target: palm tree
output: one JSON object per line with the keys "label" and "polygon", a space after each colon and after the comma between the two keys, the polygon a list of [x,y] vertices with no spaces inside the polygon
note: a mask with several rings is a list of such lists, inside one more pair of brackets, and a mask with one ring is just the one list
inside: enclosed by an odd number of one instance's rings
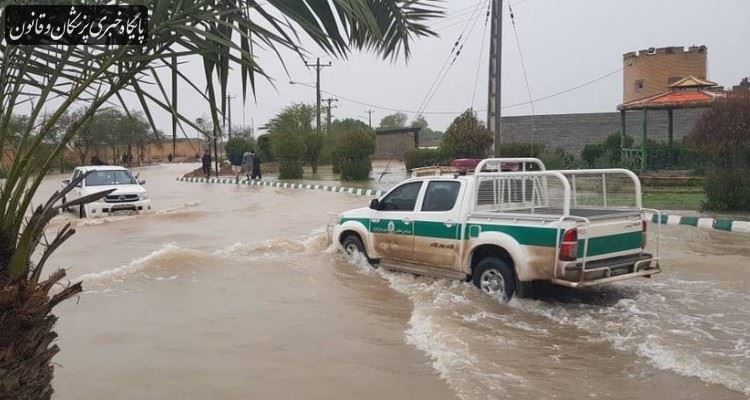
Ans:
{"label": "palm tree", "polygon": [[[290,49],[302,58],[307,53],[300,45],[300,36],[307,36],[316,45],[333,56],[346,57],[353,49],[366,49],[392,60],[402,55],[408,58],[412,41],[417,37],[435,35],[426,24],[443,13],[435,0],[339,0],[335,1],[231,0],[161,0],[143,2],[149,9],[148,42],[142,46],[62,46],[14,46],[0,41],[0,149],[13,144],[15,156],[0,187],[0,399],[50,399],[53,370],[51,360],[56,352],[53,307],[82,291],[81,283],[69,284],[60,290],[53,290],[67,275],[61,268],[43,278],[42,271],[51,254],[75,232],[68,224],[49,237],[45,233],[48,222],[58,212],[60,200],[70,188],[63,189],[32,210],[31,203],[45,175],[81,128],[102,106],[119,105],[128,110],[121,93],[134,93],[153,131],[157,131],[150,110],[161,108],[175,115],[180,123],[196,128],[195,123],[175,109],[177,90],[167,93],[160,70],[169,71],[166,75],[190,88],[209,105],[214,127],[218,127],[224,110],[229,69],[241,73],[243,97],[255,91],[256,77],[269,78],[255,52],[257,46],[273,49],[281,59],[280,49]],[[41,153],[37,151],[52,133],[59,119],[75,106],[84,110],[58,139],[52,151]],[[179,59],[199,55],[204,65],[206,86],[201,88],[179,71]],[[29,115],[19,133],[13,128],[20,107]],[[0,0],[0,14],[8,4],[27,3],[22,1]],[[0,30],[5,32],[4,15],[0,15]],[[44,119],[40,117],[46,106],[51,110]],[[91,201],[105,192],[80,201]]]}

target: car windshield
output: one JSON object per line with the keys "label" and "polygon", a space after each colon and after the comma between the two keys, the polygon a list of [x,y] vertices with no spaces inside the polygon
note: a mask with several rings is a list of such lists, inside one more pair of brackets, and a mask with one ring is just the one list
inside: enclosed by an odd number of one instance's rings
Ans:
{"label": "car windshield", "polygon": [[103,171],[95,171],[86,177],[86,186],[116,185],[124,185],[135,184],[137,183],[129,171],[123,170],[107,170]]}

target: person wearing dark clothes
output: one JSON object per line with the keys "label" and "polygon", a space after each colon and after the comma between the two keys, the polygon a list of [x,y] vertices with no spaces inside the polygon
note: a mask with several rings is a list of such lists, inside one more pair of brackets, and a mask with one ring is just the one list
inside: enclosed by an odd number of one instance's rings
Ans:
{"label": "person wearing dark clothes", "polygon": [[251,179],[262,179],[261,172],[260,162],[260,158],[255,154],[254,149],[252,152],[251,150],[252,160],[252,174]]}
{"label": "person wearing dark clothes", "polygon": [[205,150],[204,154],[201,160],[202,160],[202,169],[204,174],[206,178],[210,177],[211,170],[211,166],[212,158],[210,154],[209,150]]}
{"label": "person wearing dark clothes", "polygon": [[91,164],[94,165],[105,165],[105,163],[100,159],[98,155],[96,155],[91,158]]}

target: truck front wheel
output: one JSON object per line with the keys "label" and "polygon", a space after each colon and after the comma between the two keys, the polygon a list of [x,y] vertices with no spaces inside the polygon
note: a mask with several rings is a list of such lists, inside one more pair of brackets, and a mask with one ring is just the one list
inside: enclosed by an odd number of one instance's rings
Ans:
{"label": "truck front wheel", "polygon": [[474,269],[472,281],[474,285],[488,295],[507,301],[512,297],[516,289],[515,278],[513,270],[506,262],[499,258],[493,257],[488,257],[481,260]]}
{"label": "truck front wheel", "polygon": [[372,267],[376,267],[373,261],[368,258],[364,245],[361,240],[357,235],[353,234],[347,234],[342,241],[342,246],[347,257],[353,259],[359,255],[365,258]]}

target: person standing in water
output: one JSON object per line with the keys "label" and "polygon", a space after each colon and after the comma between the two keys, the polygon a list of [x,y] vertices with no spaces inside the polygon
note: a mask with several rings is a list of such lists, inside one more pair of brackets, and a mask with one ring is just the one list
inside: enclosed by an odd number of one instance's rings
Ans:
{"label": "person standing in water", "polygon": [[211,166],[212,158],[210,154],[209,150],[205,150],[204,154],[201,160],[202,160],[202,169],[204,174],[206,178],[210,177],[211,170]]}
{"label": "person standing in water", "polygon": [[246,151],[243,153],[242,160],[242,168],[244,168],[247,176],[248,180],[251,179],[251,176],[253,172],[254,160],[254,155],[255,154],[250,151]]}
{"label": "person standing in water", "polygon": [[252,175],[251,179],[258,179],[258,180],[262,179],[261,173],[260,162],[260,158],[255,154],[254,150],[251,150],[252,160]]}

